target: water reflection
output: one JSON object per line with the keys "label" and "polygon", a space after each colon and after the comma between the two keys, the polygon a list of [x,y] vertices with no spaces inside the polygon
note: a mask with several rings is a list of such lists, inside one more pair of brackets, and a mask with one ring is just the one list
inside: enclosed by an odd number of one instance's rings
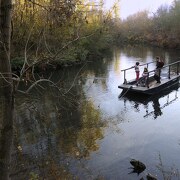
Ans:
{"label": "water reflection", "polygon": [[11,96],[7,97],[7,95],[3,95],[2,91],[1,91],[3,88],[0,89],[1,94],[0,99],[1,108],[0,109],[0,178],[2,178],[4,180],[8,180],[9,178],[11,162],[11,157],[13,134],[13,115],[12,117],[13,109],[13,101]]}
{"label": "water reflection", "polygon": [[[72,179],[73,175],[72,171],[78,171],[79,167],[78,164],[82,164],[82,168],[86,169],[80,160],[89,158],[91,153],[98,150],[99,148],[97,141],[103,138],[103,130],[106,124],[101,121],[100,112],[94,108],[92,101],[84,101],[83,97],[73,94],[68,94],[68,96],[63,96],[58,92],[53,89],[49,89],[46,91],[41,92],[42,95],[36,93],[28,96],[18,95],[18,100],[16,103],[16,112],[18,115],[16,126],[15,146],[17,151],[16,160],[20,162],[12,172],[10,177],[14,178],[19,177],[19,178],[31,176],[37,176],[46,179],[48,178],[53,179]],[[23,167],[29,166],[24,172]],[[15,172],[20,169],[19,175]],[[73,89],[74,94],[77,89]],[[85,174],[90,172],[84,171]]]}
{"label": "water reflection", "polygon": [[[152,61],[153,57],[164,53],[164,50],[134,47],[116,48],[112,57],[101,60],[95,60],[80,71],[81,67],[70,67],[61,71],[56,71],[52,73],[52,81],[57,83],[60,91],[44,83],[40,88],[33,89],[30,95],[17,94],[15,101],[15,113],[17,117],[14,126],[14,142],[12,160],[11,179],[104,179],[125,179],[132,180],[141,178],[135,174],[129,174],[129,160],[133,157],[141,160],[147,164],[148,169],[151,168],[151,172],[157,174],[155,157],[156,152],[160,152],[176,164],[180,164],[177,157],[174,161],[174,154],[178,156],[180,148],[175,146],[179,139],[179,120],[167,121],[165,120],[171,118],[172,108],[175,112],[173,117],[178,117],[179,113],[177,110],[180,103],[176,101],[178,95],[176,88],[171,91],[156,98],[146,99],[131,97],[125,97],[119,100],[118,97],[120,91],[117,87],[123,80],[123,75],[120,70],[133,65],[138,60],[141,62],[147,62]],[[173,62],[170,53],[165,54],[167,61]],[[166,146],[168,137],[170,142],[172,146]],[[134,78],[134,69],[130,76]],[[175,101],[175,107],[170,105]],[[169,108],[162,110],[167,106],[172,106]],[[159,121],[151,121],[152,118]],[[161,122],[158,118],[161,118]]]}
{"label": "water reflection", "polygon": [[[149,116],[153,116],[154,119],[157,119],[157,117],[163,115],[163,109],[167,106],[168,106],[178,99],[178,95],[177,93],[179,88],[179,84],[178,84],[173,87],[158,94],[149,96],[140,94],[127,93],[124,91],[123,90],[119,96],[119,100],[124,102],[124,107],[126,110],[126,103],[130,102],[130,103],[136,112],[140,112],[140,105],[143,105],[145,110],[145,115],[142,117],[146,118]],[[160,104],[161,99],[163,99],[163,100]],[[151,109],[150,107],[151,105]]]}

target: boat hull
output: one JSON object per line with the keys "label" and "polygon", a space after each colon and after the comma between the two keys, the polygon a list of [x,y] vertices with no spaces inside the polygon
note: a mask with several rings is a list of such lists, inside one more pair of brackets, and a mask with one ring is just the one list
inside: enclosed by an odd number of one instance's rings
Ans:
{"label": "boat hull", "polygon": [[175,85],[180,83],[179,82],[180,75],[177,75],[175,76],[170,79],[163,79],[162,78],[161,83],[156,83],[151,86],[150,84],[149,88],[147,87],[136,86],[135,83],[135,81],[132,81],[126,84],[119,85],[118,88],[128,91],[124,93],[126,93],[130,92],[137,93],[145,94],[149,95],[156,94]]}

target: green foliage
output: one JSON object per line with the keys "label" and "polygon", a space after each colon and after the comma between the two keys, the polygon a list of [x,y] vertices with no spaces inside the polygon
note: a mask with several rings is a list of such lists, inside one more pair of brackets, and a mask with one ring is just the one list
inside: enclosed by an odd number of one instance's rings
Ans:
{"label": "green foliage", "polygon": [[131,16],[130,16],[119,24],[119,28],[115,37],[116,41],[116,43],[122,43],[126,42],[131,43],[131,42],[136,43],[144,43],[144,42],[158,46],[165,47],[176,48],[180,48],[180,40],[179,42],[180,36],[180,0],[175,0],[171,7],[169,7],[165,5],[158,8],[157,12],[152,15],[154,16],[149,16],[149,12],[145,11],[139,12]]}
{"label": "green foliage", "polygon": [[22,54],[26,54],[26,58],[32,62],[44,58],[48,61],[52,60],[59,64],[73,63],[85,61],[89,56],[94,55],[102,56],[104,50],[110,46],[113,42],[112,33],[107,29],[110,29],[110,23],[111,19],[108,14],[104,14],[102,10],[102,1],[99,5],[92,2],[88,2],[79,0],[73,1],[57,1],[53,0],[49,1],[43,0],[32,1],[20,0],[15,0],[13,19],[12,49],[12,51],[13,65],[22,65],[21,61],[17,60],[16,56],[21,56]]}
{"label": "green foliage", "polygon": [[12,68],[13,69],[15,69],[19,67],[23,67],[22,66],[24,62],[24,58],[22,57],[17,57],[11,60]]}
{"label": "green foliage", "polygon": [[130,16],[125,20],[120,22],[118,25],[119,28],[116,36],[115,37],[115,42],[118,43],[118,44],[127,42],[128,43],[132,42],[136,43],[141,42],[145,42],[145,36],[148,34],[151,27],[151,21],[148,16],[148,11],[141,11],[143,12],[138,12],[137,14]]}
{"label": "green foliage", "polygon": [[[23,61],[15,57],[24,55],[26,45],[26,50],[27,58],[35,61],[37,59],[41,60],[43,58],[54,61],[53,55],[57,64],[74,63],[85,61],[89,56],[102,56],[105,51],[115,43],[121,44],[126,43],[138,43],[145,42],[160,46],[180,48],[180,0],[175,0],[171,7],[165,6],[161,6],[153,16],[149,16],[149,12],[145,11],[139,12],[129,17],[125,20],[120,20],[117,15],[117,8],[109,12],[104,13],[102,3],[98,5],[94,3],[80,0],[72,1],[56,1],[54,0],[50,1],[42,0],[32,1],[20,0],[22,1],[15,0],[13,19],[12,50],[12,57],[14,66],[22,65]],[[115,12],[115,19],[113,16],[113,12]]]}
{"label": "green foliage", "polygon": [[110,46],[112,43],[112,37],[107,34],[105,34],[103,35],[98,33],[96,34],[92,37],[89,39],[84,39],[84,40],[80,42],[80,46],[82,46],[88,50],[89,54],[90,55],[94,56],[94,55],[98,56],[102,56],[102,53],[104,53],[104,49],[105,50],[110,47]]}
{"label": "green foliage", "polygon": [[84,47],[80,46],[73,46],[69,48],[67,49],[69,50],[64,51],[63,56],[62,53],[60,58],[59,59],[58,57],[56,62],[59,64],[74,63],[82,62],[86,60],[88,53],[88,49],[87,51]]}
{"label": "green foliage", "polygon": [[39,180],[39,177],[36,173],[32,172],[31,171],[29,179],[32,180]]}

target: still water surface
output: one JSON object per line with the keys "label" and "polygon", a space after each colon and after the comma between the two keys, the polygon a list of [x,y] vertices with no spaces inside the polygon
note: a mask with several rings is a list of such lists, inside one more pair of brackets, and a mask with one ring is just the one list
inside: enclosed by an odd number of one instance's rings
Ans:
{"label": "still water surface", "polygon": [[[16,129],[15,133],[13,162],[11,176],[12,179],[24,179],[35,177],[42,179],[105,179],[112,180],[119,179],[135,180],[146,176],[147,173],[151,173],[159,179],[176,179],[180,178],[180,132],[180,92],[179,88],[175,88],[156,97],[146,100],[140,100],[135,97],[127,98],[123,97],[119,98],[122,90],[118,89],[118,85],[123,82],[123,74],[120,70],[133,66],[137,60],[141,63],[151,62],[157,55],[162,56],[166,63],[177,61],[180,56],[179,52],[145,47],[127,47],[125,48],[114,48],[112,56],[99,60],[93,60],[93,63],[88,63],[85,67],[67,68],[66,70],[54,72],[52,75],[54,82],[59,81],[58,86],[60,90],[48,86],[44,89],[34,90],[28,97],[20,94],[16,97],[16,114],[17,120],[15,124]],[[140,174],[132,173],[130,161],[133,158],[142,161],[146,166],[146,170]],[[129,73],[129,78],[135,78],[135,73],[133,68]],[[155,64],[151,64],[150,68],[155,68]]]}

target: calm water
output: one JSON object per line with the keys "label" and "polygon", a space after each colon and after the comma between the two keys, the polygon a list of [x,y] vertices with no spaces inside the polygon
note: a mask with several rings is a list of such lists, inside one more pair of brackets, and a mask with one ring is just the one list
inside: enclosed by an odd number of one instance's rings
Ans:
{"label": "calm water", "polygon": [[[118,85],[123,82],[123,74],[120,70],[133,66],[137,60],[141,63],[151,62],[158,55],[163,57],[166,63],[177,61],[180,54],[178,51],[170,51],[152,48],[142,47],[128,47],[124,48],[114,48],[112,56],[90,63],[83,67],[67,68],[63,71],[53,72],[52,77],[53,81],[58,83],[59,90],[44,83],[44,88],[34,89],[28,97],[18,93],[16,99],[15,112],[17,119],[15,125],[14,145],[12,159],[12,166],[11,179],[27,179],[31,178],[48,179],[106,179],[110,180],[121,179],[135,180],[145,176],[148,172],[161,179],[179,179],[180,163],[180,103],[179,99],[180,95],[180,90],[175,88],[150,99],[142,99],[135,97],[128,97],[118,98],[122,91],[118,89]],[[142,161],[146,166],[146,170],[140,174],[132,173],[130,161],[133,158]],[[133,69],[129,74],[129,78],[134,78],[135,74]],[[154,68],[156,64],[152,64],[150,68]]]}

